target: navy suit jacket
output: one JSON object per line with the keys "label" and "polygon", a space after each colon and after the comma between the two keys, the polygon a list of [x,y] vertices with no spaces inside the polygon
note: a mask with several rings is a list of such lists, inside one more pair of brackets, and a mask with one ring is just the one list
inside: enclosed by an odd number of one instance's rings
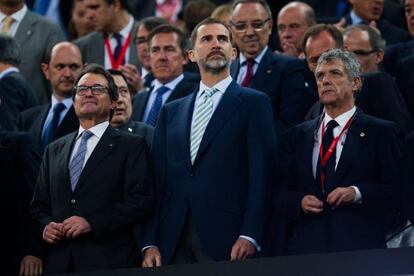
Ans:
{"label": "navy suit jacket", "polygon": [[[193,92],[198,85],[200,79],[190,79],[185,76],[183,80],[178,83],[166,101],[165,104],[177,99],[184,97],[188,95]],[[134,97],[133,102],[131,120],[138,121],[143,121],[144,114],[147,106],[148,100],[153,88],[151,90],[147,91],[140,92]]]}
{"label": "navy suit jacket", "polygon": [[[20,131],[26,131],[30,133],[40,145],[42,136],[42,132],[47,115],[50,108],[50,104],[45,104],[45,105],[34,107],[27,110],[21,113],[18,123],[18,127]],[[56,131],[56,135],[55,140],[78,129],[79,127],[79,121],[74,111],[73,104],[59,125]]]}
{"label": "navy suit jacket", "polygon": [[128,122],[120,126],[118,129],[125,132],[138,135],[145,139],[146,142],[149,148],[151,148],[153,138],[154,134],[154,127],[145,123],[141,122],[138,122],[130,120]]}
{"label": "navy suit jacket", "polygon": [[[326,191],[324,195],[313,175],[312,164],[312,157],[315,140],[316,132],[319,127],[319,120],[315,119],[296,126],[287,133],[281,152],[280,161],[281,167],[281,185],[275,201],[278,210],[286,216],[293,218],[295,222],[292,235],[289,242],[289,252],[296,254],[368,249],[385,247],[386,217],[398,207],[399,197],[397,186],[401,179],[400,175],[401,137],[397,127],[394,123],[375,118],[357,111],[346,137],[345,143],[334,176],[326,184]],[[338,187],[346,187],[352,185],[358,186],[363,200],[361,204],[357,203],[333,209],[325,202],[328,194]],[[304,195],[313,195],[324,202],[323,211],[320,215],[302,213],[301,202]]]}
{"label": "navy suit jacket", "polygon": [[[263,92],[269,96],[272,102],[274,117],[278,130],[282,131],[296,124],[302,122],[313,103],[318,99],[316,93],[307,87],[303,73],[303,64],[299,60],[282,55],[273,53],[269,47],[258,66],[257,70],[253,77],[249,86],[251,88]],[[231,75],[235,81],[239,73],[240,65],[239,59],[236,59],[231,66]]]}
{"label": "navy suit jacket", "polygon": [[414,69],[413,71],[414,65],[414,50],[412,55],[402,59],[399,61],[397,67],[396,82],[406,103],[407,107],[412,119],[414,118]]}
{"label": "navy suit jacket", "polygon": [[404,169],[403,194],[403,200],[404,212],[407,217],[410,221],[413,226],[414,224],[414,133],[411,133],[406,140],[404,154]]}
{"label": "navy suit jacket", "polygon": [[398,63],[403,59],[414,54],[414,38],[409,41],[396,44],[386,47],[384,58],[382,63],[384,68],[388,73],[394,77],[398,77]]}
{"label": "navy suit jacket", "polygon": [[227,89],[209,122],[201,142],[196,159],[192,166],[190,158],[190,135],[195,93],[166,105],[161,112],[155,133],[152,150],[155,165],[157,201],[155,215],[144,230],[143,246],[157,245],[161,252],[163,265],[170,262],[178,243],[187,214],[191,215],[192,222],[201,244],[203,252],[217,261],[229,260],[232,246],[241,234],[256,239],[259,245],[263,245],[265,225],[268,219],[270,186],[274,182],[273,173],[275,169],[276,147],[276,138],[274,129],[270,127],[273,123],[270,101],[265,95],[257,91],[240,87],[234,80]]}

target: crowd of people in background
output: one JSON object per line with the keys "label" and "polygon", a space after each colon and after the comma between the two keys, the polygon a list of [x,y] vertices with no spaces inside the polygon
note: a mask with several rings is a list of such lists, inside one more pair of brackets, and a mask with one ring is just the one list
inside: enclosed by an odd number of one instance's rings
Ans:
{"label": "crowd of people in background", "polygon": [[181,264],[300,254],[324,253],[414,245],[414,121],[414,0],[314,0],[292,1],[240,0],[64,0],[0,0],[0,167],[4,192],[2,214],[6,225],[4,239],[6,275],[31,275]]}

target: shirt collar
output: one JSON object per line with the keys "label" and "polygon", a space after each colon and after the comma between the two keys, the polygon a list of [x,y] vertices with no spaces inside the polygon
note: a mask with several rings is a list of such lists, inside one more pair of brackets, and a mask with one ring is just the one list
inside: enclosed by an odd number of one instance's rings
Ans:
{"label": "shirt collar", "polygon": [[162,86],[166,86],[170,90],[174,90],[176,86],[177,86],[179,82],[184,79],[184,75],[182,74],[180,75],[171,81],[165,84],[160,83],[156,78],[154,81],[154,87],[152,91],[152,93],[155,93],[156,90]]}
{"label": "shirt collar", "polygon": [[[28,10],[26,5],[24,5],[23,8],[16,12],[11,15],[14,20],[15,21],[19,23],[20,22],[21,22],[27,11]],[[0,13],[0,22],[2,22],[7,15],[1,12]]]}
{"label": "shirt collar", "polygon": [[206,85],[201,81],[200,82],[200,88],[199,90],[201,93],[200,92],[198,96],[199,98],[202,94],[202,92],[206,90],[207,89],[214,89],[218,90],[217,92],[225,93],[223,92],[225,92],[232,81],[233,80],[231,76],[229,74],[229,76],[217,83],[212,87],[209,87]]}
{"label": "shirt collar", "polygon": [[[356,107],[354,105],[354,107],[342,114],[336,117],[335,120],[341,128],[344,128],[346,124],[356,111]],[[324,120],[324,124],[325,126],[334,118],[331,118],[326,112],[325,115]]]}
{"label": "shirt collar", "polygon": [[[255,57],[254,60],[256,64],[259,64],[264,55],[268,48],[268,46],[266,46],[260,53],[260,54]],[[240,64],[242,64],[247,60],[245,56],[241,53],[240,54]]]}
{"label": "shirt collar", "polygon": [[[69,97],[61,101],[65,106],[67,110],[70,109],[73,103],[72,99],[73,98]],[[58,102],[59,104],[59,102],[53,94],[52,93],[51,100],[51,105],[52,109]]]}
{"label": "shirt collar", "polygon": [[0,79],[1,79],[8,74],[14,72],[19,72],[18,68],[16,67],[10,67],[4,70],[4,71],[0,73]]}
{"label": "shirt collar", "polygon": [[364,20],[357,15],[356,14],[353,9],[350,13],[350,17],[353,25],[359,24],[364,21]]}
{"label": "shirt collar", "polygon": [[[105,121],[103,122],[98,124],[94,126],[87,130],[93,133],[94,135],[98,137],[98,139],[101,139],[102,136],[105,131],[109,125],[109,121]],[[78,134],[76,138],[77,139],[78,139],[85,129],[81,126],[79,128]]]}

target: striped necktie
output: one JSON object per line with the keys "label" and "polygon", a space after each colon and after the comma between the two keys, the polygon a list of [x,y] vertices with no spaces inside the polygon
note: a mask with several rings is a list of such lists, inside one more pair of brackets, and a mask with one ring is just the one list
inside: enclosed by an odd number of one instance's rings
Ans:
{"label": "striped necktie", "polygon": [[87,130],[86,130],[82,133],[81,140],[81,141],[78,148],[69,165],[70,178],[72,191],[74,191],[78,181],[83,168],[83,164],[84,162],[87,149],[87,140],[94,135],[93,134],[93,133]]}
{"label": "striped necktie", "polygon": [[213,102],[211,98],[218,89],[214,88],[212,89],[207,89],[203,92],[202,97],[195,109],[195,112],[193,117],[191,129],[190,146],[191,161],[193,165],[203,136],[208,123],[213,113]]}

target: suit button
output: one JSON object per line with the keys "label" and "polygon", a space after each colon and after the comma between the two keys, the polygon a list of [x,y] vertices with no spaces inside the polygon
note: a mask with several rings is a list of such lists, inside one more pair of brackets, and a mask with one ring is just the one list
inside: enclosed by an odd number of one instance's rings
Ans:
{"label": "suit button", "polygon": [[71,199],[71,203],[74,204],[76,203],[76,199]]}
{"label": "suit button", "polygon": [[192,171],[190,174],[190,177],[194,177],[194,173]]}

